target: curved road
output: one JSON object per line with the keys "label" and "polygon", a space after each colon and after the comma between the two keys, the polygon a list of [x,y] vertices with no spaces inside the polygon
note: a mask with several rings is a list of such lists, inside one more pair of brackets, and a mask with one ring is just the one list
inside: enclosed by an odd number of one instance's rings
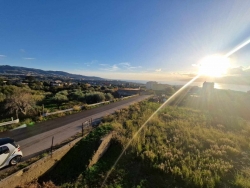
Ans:
{"label": "curved road", "polygon": [[74,114],[39,123],[35,125],[24,128],[11,131],[8,131],[0,133],[0,137],[10,137],[17,141],[20,146],[25,158],[28,158],[33,156],[37,153],[46,149],[50,148],[51,144],[52,137],[54,136],[54,145],[58,144],[79,132],[81,132],[81,128],[82,123],[83,123],[91,118],[94,120],[102,117],[105,115],[113,113],[117,110],[128,106],[136,102],[142,101],[149,97],[147,94],[143,96],[138,96],[103,106],[88,110],[84,111]]}

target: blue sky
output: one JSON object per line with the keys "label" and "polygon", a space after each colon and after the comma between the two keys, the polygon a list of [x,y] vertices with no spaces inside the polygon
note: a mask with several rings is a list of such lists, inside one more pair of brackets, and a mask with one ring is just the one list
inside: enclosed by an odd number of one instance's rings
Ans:
{"label": "blue sky", "polygon": [[[175,80],[184,77],[188,74],[197,72],[197,67],[192,66],[205,56],[217,53],[224,54],[250,37],[250,1],[214,0],[202,1],[196,0],[182,1],[184,0],[144,1],[129,0],[125,1],[93,1],[89,0],[79,1],[50,0],[44,1],[23,1],[1,0],[0,5],[0,65],[22,66],[47,70],[60,70],[85,75],[98,76],[106,78],[133,80],[160,80],[165,81],[169,79]],[[234,67],[241,66],[247,69],[250,65],[250,44],[231,56],[231,62]]]}

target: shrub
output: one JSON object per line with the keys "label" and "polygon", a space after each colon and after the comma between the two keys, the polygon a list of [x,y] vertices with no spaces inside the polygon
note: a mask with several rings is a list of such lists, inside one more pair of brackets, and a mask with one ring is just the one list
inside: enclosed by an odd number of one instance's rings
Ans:
{"label": "shrub", "polygon": [[38,116],[36,119],[36,121],[43,121],[44,119],[44,117],[42,116]]}
{"label": "shrub", "polygon": [[24,124],[29,125],[32,121],[32,119],[28,118],[24,120],[23,123]]}
{"label": "shrub", "polygon": [[73,105],[73,110],[76,111],[80,111],[82,109],[81,106],[75,105],[74,107]]}

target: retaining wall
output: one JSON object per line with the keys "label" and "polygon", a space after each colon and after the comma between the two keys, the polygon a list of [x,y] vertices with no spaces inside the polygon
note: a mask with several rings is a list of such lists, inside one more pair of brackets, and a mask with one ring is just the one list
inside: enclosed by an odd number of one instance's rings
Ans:
{"label": "retaining wall", "polygon": [[42,175],[47,171],[53,166],[80,140],[82,139],[82,137],[75,140],[60,148],[53,152],[52,156],[50,155],[47,156],[39,160],[27,167],[15,173],[0,181],[0,188],[14,188],[19,185],[22,185],[26,183],[30,182],[35,179],[36,179]]}

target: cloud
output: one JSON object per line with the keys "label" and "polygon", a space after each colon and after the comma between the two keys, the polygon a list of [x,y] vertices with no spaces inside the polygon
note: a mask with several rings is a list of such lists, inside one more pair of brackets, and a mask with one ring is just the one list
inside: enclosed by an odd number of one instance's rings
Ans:
{"label": "cloud", "polygon": [[20,49],[20,52],[25,53],[25,50],[24,49]]}
{"label": "cloud", "polygon": [[0,55],[0,59],[1,58],[7,57],[4,55]]}
{"label": "cloud", "polygon": [[118,65],[122,67],[124,69],[132,71],[135,69],[143,68],[140,66],[130,66],[132,65],[128,62],[123,62],[118,64]]}
{"label": "cloud", "polygon": [[111,72],[119,70],[120,68],[115,64],[111,66],[106,64],[107,65],[104,64],[100,65],[105,67],[106,68],[102,68],[99,70],[111,71]]}
{"label": "cloud", "polygon": [[157,72],[161,72],[163,70],[161,68],[159,69],[154,70]]}
{"label": "cloud", "polygon": [[116,71],[120,70],[120,72],[130,71],[134,71],[136,69],[142,68],[142,66],[130,66],[132,65],[128,62],[124,62],[120,63],[111,65],[104,63],[100,63],[99,65],[101,66],[100,70],[112,71]]}
{"label": "cloud", "polygon": [[130,67],[130,63],[128,62],[121,62],[123,63],[119,63],[119,65],[126,67]]}
{"label": "cloud", "polygon": [[230,68],[227,70],[227,74],[230,75],[240,75],[244,74],[244,72],[243,67],[236,67],[234,68]]}
{"label": "cloud", "polygon": [[98,63],[98,60],[92,60],[92,61],[84,63],[83,64],[87,66],[89,66],[93,64]]}
{"label": "cloud", "polygon": [[88,76],[98,75],[99,77],[111,79],[115,79],[132,80],[138,80],[153,81],[175,81],[183,78],[183,76],[177,75],[173,75],[166,73],[160,72],[162,73],[150,72],[125,72],[118,71],[116,72],[112,72],[100,70],[90,71],[82,70],[76,70],[78,71],[74,71],[74,73],[81,74]]}
{"label": "cloud", "polygon": [[26,57],[28,58],[24,58],[22,59],[29,60],[33,60],[37,58]]}

